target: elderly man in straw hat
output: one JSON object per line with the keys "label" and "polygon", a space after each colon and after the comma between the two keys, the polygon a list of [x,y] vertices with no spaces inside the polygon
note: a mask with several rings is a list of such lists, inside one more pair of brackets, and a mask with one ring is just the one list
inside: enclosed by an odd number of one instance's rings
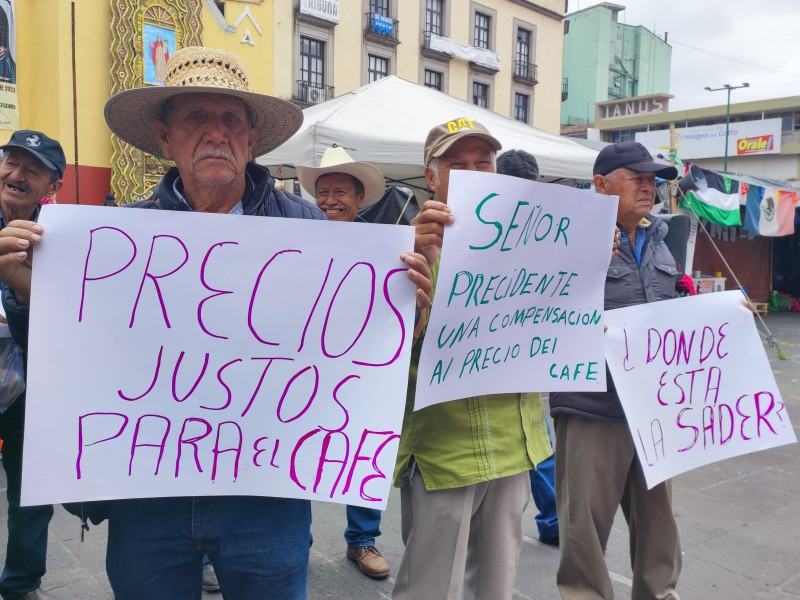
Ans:
{"label": "elderly man in straw hat", "polygon": [[[167,171],[152,199],[137,205],[148,209],[208,212],[323,220],[324,214],[313,204],[275,189],[269,171],[252,163],[251,159],[278,146],[299,128],[303,113],[289,102],[249,91],[245,65],[234,55],[209,48],[183,48],[170,57],[164,87],[149,87],[124,91],[109,100],[104,111],[108,125],[123,140],[148,153],[175,161],[176,167]],[[107,503],[108,530],[107,573],[116,599],[199,599],[201,595],[202,557],[206,553],[214,564],[225,598],[239,599],[301,600],[305,598],[310,535],[310,503],[305,500],[265,497],[215,496],[116,500]],[[24,253],[19,248],[41,241],[42,227],[34,223],[17,221],[10,236],[0,236],[0,279],[7,270],[24,268]],[[421,310],[429,304],[430,272],[419,256],[404,254],[409,277],[417,286],[417,305]],[[29,290],[30,272],[26,281],[17,280],[23,295]]]}
{"label": "elderly man in straw hat", "polygon": [[[324,211],[329,220],[347,222],[356,221],[358,209],[372,205],[382,198],[385,188],[385,181],[381,172],[369,163],[357,162],[341,147],[332,147],[325,151],[318,167],[297,166],[298,178],[304,189],[315,196],[318,207]],[[376,537],[380,535],[381,510],[348,505],[346,510],[347,524],[344,535],[347,544],[346,557],[353,561],[366,576],[376,579],[383,579],[389,576],[390,566],[375,546]]]}

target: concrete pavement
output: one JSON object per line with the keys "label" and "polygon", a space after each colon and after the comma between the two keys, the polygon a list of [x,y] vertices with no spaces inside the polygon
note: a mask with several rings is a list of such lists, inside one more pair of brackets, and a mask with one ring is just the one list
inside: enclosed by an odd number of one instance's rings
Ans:
{"label": "concrete pavement", "polygon": [[[712,464],[673,479],[675,508],[683,541],[684,559],[679,588],[683,600],[800,600],[800,445],[794,444]],[[42,587],[63,600],[108,600],[113,598],[105,573],[104,561],[106,526],[93,527],[81,544],[78,520],[58,506],[49,531],[48,570]],[[357,600],[390,599],[393,580],[375,581],[365,578],[345,556],[343,533],[345,525],[344,506],[314,503],[314,545],[311,555],[308,587],[310,600],[337,599]],[[558,563],[558,549],[538,543],[534,520],[535,508],[531,502],[524,524],[525,536],[513,600],[558,600],[554,574]],[[796,431],[800,431],[800,313],[781,313],[768,316],[765,322],[790,360],[780,361],[774,348],[766,350]],[[630,571],[626,524],[619,512],[607,551],[607,562],[618,598],[630,597]],[[398,492],[394,489],[382,523],[383,533],[377,546],[395,569],[402,554]],[[6,533],[5,492],[0,503],[0,547],[4,553]],[[204,594],[204,600],[222,599],[220,594]],[[5,491],[4,474],[0,471],[0,490]]]}

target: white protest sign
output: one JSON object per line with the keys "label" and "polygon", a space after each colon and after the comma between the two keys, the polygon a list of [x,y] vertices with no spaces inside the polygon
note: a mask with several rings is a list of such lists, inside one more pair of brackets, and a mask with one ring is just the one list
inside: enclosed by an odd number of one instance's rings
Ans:
{"label": "white protest sign", "polygon": [[388,495],[405,404],[415,299],[400,253],[413,247],[412,227],[97,207],[45,206],[40,220],[46,232],[36,253],[32,296],[22,504],[139,497],[236,494],[296,497],[383,508]]}
{"label": "white protest sign", "polygon": [[445,232],[434,301],[421,354],[416,391],[415,410],[441,402],[479,395],[533,391],[605,390],[602,323],[604,284],[613,244],[617,198],[558,185],[539,183],[509,176],[467,171],[454,171],[450,174],[448,202],[456,221]]}
{"label": "white protest sign", "polygon": [[605,337],[608,365],[624,409],[649,488],[680,473],[726,458],[796,442],[796,438],[750,311],[742,305],[743,296],[738,290],[682,298],[609,311],[605,315],[608,330]]}

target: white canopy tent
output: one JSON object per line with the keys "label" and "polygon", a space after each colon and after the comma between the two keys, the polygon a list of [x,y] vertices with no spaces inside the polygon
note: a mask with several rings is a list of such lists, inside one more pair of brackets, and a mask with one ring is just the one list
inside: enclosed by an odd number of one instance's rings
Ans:
{"label": "white canopy tent", "polygon": [[389,183],[426,187],[423,177],[423,144],[429,130],[434,126],[459,117],[472,118],[482,123],[502,144],[504,149],[523,149],[535,155],[544,179],[591,180],[592,168],[597,152],[566,138],[551,134],[436,91],[407,81],[395,76],[389,76],[331,100],[305,109],[303,125],[297,133],[279,148],[257,159],[257,163],[270,167],[274,176],[281,178],[293,178],[295,165],[318,166],[324,150],[335,144],[344,147],[355,160],[372,163],[381,170]]}

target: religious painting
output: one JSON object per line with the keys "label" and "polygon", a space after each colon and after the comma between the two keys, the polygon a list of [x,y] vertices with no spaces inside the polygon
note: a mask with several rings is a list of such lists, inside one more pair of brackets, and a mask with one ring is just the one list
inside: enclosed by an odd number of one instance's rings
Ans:
{"label": "religious painting", "polygon": [[144,84],[163,85],[166,72],[166,66],[170,56],[175,52],[175,31],[144,22],[143,29]]}

